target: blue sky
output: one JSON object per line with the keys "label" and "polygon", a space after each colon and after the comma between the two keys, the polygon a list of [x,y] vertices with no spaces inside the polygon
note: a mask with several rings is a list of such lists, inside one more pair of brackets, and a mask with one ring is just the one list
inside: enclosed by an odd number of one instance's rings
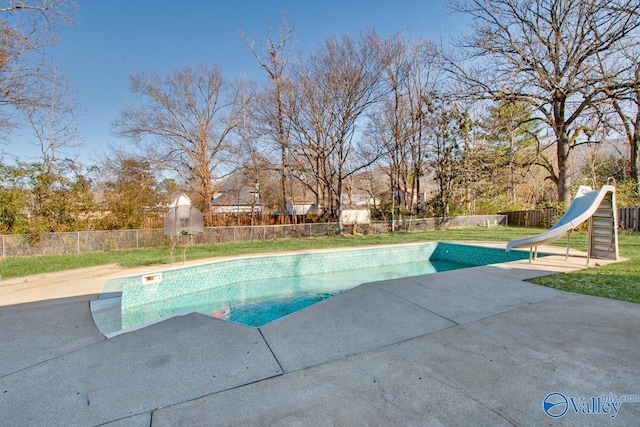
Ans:
{"label": "blue sky", "polygon": [[[348,34],[354,36],[367,27],[373,28],[382,36],[407,30],[413,37],[423,36],[435,40],[446,39],[463,31],[464,17],[448,12],[444,0],[387,0],[359,1],[251,0],[242,1],[192,0],[181,1],[151,0],[80,0],[76,26],[62,29],[58,46],[53,53],[59,63],[59,67],[71,81],[85,110],[77,125],[84,145],[77,149],[82,161],[92,163],[105,153],[108,146],[126,147],[128,142],[111,135],[111,123],[122,109],[136,101],[127,88],[129,75],[145,71],[155,71],[163,75],[187,64],[209,63],[220,66],[227,79],[232,80],[242,75],[260,81],[262,76],[253,56],[247,51],[238,31],[256,35],[260,41],[268,27],[277,28],[285,12],[289,22],[297,24],[295,49],[304,56],[315,50],[328,36]],[[38,158],[38,147],[28,144],[28,136],[20,136],[4,150],[25,160]]]}

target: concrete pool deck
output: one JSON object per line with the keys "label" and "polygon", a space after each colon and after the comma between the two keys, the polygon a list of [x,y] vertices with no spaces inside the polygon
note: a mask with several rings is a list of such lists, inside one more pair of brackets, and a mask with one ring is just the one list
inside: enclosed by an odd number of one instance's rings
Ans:
{"label": "concrete pool deck", "polygon": [[[592,405],[592,397],[604,395],[640,395],[640,305],[564,292],[528,283],[526,279],[585,267],[585,257],[572,257],[565,261],[562,248],[545,247],[543,251],[559,253],[530,263],[524,261],[365,284],[257,329],[253,329],[195,313],[176,317],[106,340],[94,325],[88,305],[109,278],[153,269],[122,270],[112,266],[0,282],[0,419],[4,425],[99,425],[122,426],[237,425],[595,425],[637,426],[640,419],[640,403],[622,403],[613,419],[611,407]],[[553,391],[575,400],[579,413],[568,402],[566,415],[554,420],[543,411],[543,399]]]}

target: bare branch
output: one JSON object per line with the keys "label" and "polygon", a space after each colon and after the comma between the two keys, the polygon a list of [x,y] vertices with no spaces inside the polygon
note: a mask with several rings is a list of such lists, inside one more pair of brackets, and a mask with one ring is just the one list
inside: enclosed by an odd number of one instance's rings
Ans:
{"label": "bare branch", "polygon": [[[580,134],[579,128],[587,110],[604,101],[606,92],[626,84],[620,79],[629,64],[620,60],[622,47],[638,43],[638,30],[640,26],[640,4],[634,0],[621,0],[613,2],[602,0],[491,0],[452,1],[454,10],[470,15],[475,21],[473,33],[461,39],[461,46],[469,50],[466,58],[449,58],[448,68],[458,81],[465,84],[469,93],[477,92],[482,97],[517,100],[528,103],[537,110],[548,127],[554,132],[557,148],[556,154],[558,194],[560,200],[567,201],[571,197],[568,164],[570,149]],[[604,77],[598,64],[602,58],[608,58],[606,65],[608,77]]]}
{"label": "bare branch", "polygon": [[239,100],[238,89],[227,84],[219,68],[202,64],[197,69],[187,66],[177,70],[163,80],[155,72],[130,76],[131,91],[140,96],[142,103],[124,110],[113,124],[116,135],[131,138],[140,148],[144,147],[150,154],[150,160],[160,163],[166,168],[177,171],[190,186],[196,197],[196,201],[204,211],[210,211],[209,202],[215,190],[213,180],[216,174],[223,174],[222,170],[232,149],[232,134],[240,124],[244,106]]}

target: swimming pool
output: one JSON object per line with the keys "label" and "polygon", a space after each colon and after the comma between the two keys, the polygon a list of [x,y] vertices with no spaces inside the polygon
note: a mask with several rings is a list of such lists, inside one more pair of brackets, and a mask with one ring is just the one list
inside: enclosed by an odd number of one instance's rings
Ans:
{"label": "swimming pool", "polygon": [[260,326],[363,283],[428,274],[454,269],[525,259],[529,253],[520,251],[506,252],[502,249],[458,244],[432,242],[416,244],[391,245],[263,256],[254,256],[211,262],[206,264],[108,280],[100,299],[91,303],[94,321],[102,333],[108,336],[176,314],[194,311],[255,327]]}

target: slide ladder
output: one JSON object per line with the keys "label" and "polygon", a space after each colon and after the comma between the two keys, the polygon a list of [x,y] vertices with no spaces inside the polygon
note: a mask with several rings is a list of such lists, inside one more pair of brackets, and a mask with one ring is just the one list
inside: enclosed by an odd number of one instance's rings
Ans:
{"label": "slide ladder", "polygon": [[615,207],[615,193],[609,192],[604,197],[595,213],[591,217],[589,223],[589,236],[588,257],[618,260],[617,210]]}

